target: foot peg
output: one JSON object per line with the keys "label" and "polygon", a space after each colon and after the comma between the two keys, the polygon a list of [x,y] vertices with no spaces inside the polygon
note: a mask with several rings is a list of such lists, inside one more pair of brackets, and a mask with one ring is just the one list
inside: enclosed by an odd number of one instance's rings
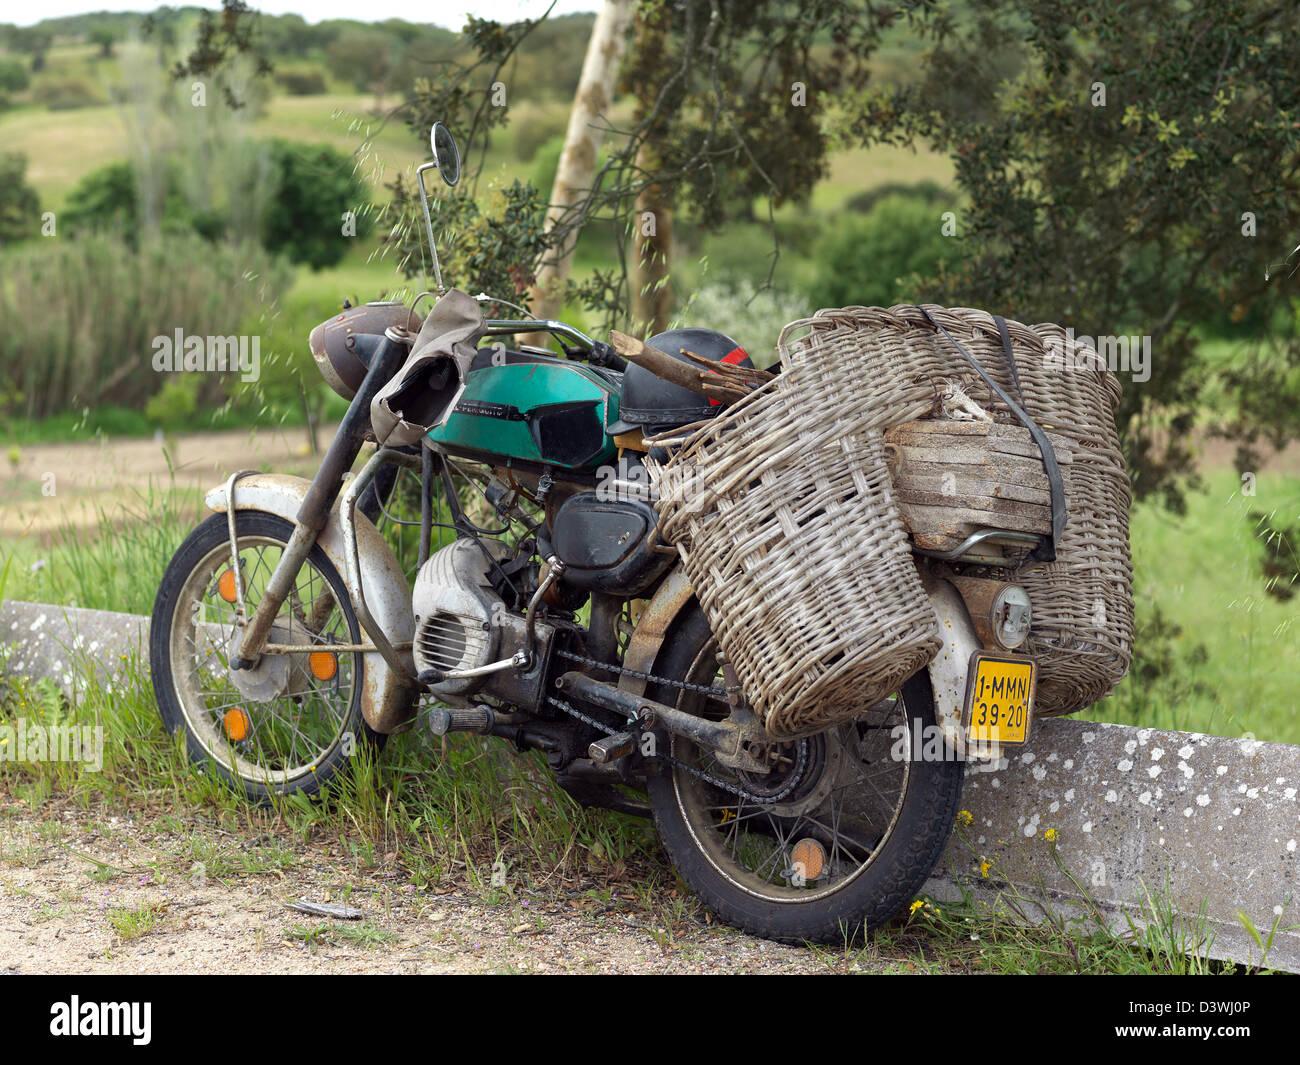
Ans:
{"label": "foot peg", "polygon": [[495,722],[495,715],[490,708],[482,706],[463,708],[450,708],[438,706],[431,709],[427,715],[427,726],[435,736],[444,736],[451,732],[467,732],[490,733]]}
{"label": "foot peg", "polygon": [[623,732],[612,735],[605,736],[589,745],[588,755],[596,765],[604,765],[622,758],[632,753],[636,744],[636,734],[629,732]]}

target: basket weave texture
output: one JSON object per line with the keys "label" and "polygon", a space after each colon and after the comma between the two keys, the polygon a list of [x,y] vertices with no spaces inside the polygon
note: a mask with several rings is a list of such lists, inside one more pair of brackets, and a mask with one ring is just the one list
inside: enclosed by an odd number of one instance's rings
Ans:
{"label": "basket weave texture", "polygon": [[860,712],[886,696],[930,660],[939,647],[935,618],[920,582],[890,482],[882,434],[817,416],[809,395],[794,378],[785,378],[703,428],[657,476],[664,539],[675,543],[726,660],[733,665],[748,700],[771,734],[782,739],[813,733]]}
{"label": "basket weave texture", "polygon": [[[941,386],[954,381],[998,421],[1012,422],[1011,413],[916,308],[831,308],[786,326],[779,341],[783,373],[692,432],[664,465],[649,464],[659,493],[660,535],[676,546],[725,656],[757,714],[777,737],[807,734],[858,714],[928,662],[938,648],[934,616],[920,583],[884,457],[883,429],[933,414]],[[1128,534],[1129,482],[1114,423],[1120,383],[1094,350],[1071,339],[1059,325],[1007,322],[1022,391],[1018,393],[992,316],[981,310],[927,306],[929,312],[1044,429],[1071,440],[1074,460],[1062,468],[1069,517],[1053,563],[1025,563],[1013,575],[1030,593],[1034,621],[1024,650],[1040,663],[1035,713],[1046,716],[1076,712],[1109,693],[1127,671],[1132,655],[1133,612]]]}

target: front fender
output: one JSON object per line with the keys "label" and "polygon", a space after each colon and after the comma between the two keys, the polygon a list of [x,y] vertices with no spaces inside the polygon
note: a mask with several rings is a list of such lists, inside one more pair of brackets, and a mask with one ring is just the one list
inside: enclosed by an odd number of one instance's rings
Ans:
{"label": "front fender", "polygon": [[[412,641],[415,627],[410,591],[404,574],[392,550],[371,521],[358,510],[354,519],[361,579],[370,611],[392,643]],[[396,675],[378,651],[364,654],[361,705],[364,720],[374,732],[386,734],[404,730],[414,718],[419,693]],[[300,477],[280,474],[251,474],[235,482],[235,509],[262,511],[294,522],[311,483]],[[316,542],[347,584],[347,566],[337,500]],[[228,507],[226,484],[209,490],[203,501],[210,510],[224,514]],[[414,668],[409,649],[401,653],[413,674]]]}

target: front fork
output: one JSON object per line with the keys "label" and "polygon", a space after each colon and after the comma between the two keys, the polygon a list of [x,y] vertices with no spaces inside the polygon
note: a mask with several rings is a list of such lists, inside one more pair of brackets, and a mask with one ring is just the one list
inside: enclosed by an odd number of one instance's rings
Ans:
{"label": "front fork", "polygon": [[[406,346],[389,330],[375,350],[363,382],[353,398],[297,513],[294,530],[256,607],[243,629],[229,666],[235,670],[256,668],[267,643],[272,624],[295,585],[299,571],[319,536],[342,489],[343,480],[359,454],[370,426],[370,402],[405,362]],[[385,461],[417,461],[399,452],[380,448],[349,486],[339,511],[347,551],[347,581],[360,624],[398,676],[414,679],[366,606],[360,578],[353,514],[357,497]],[[234,482],[230,486],[228,506],[231,517],[232,561],[241,604],[243,587],[234,537]]]}

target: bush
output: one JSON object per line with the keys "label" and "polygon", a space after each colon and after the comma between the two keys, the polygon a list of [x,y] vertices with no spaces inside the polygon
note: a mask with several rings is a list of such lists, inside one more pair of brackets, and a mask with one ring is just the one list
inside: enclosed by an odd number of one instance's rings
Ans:
{"label": "bush", "polygon": [[[567,126],[567,113],[564,109],[553,107],[524,109],[522,104],[512,108],[511,133],[513,154],[520,162],[532,162],[541,147],[557,137],[562,145]],[[522,113],[515,116],[516,107]],[[558,161],[558,151],[555,156]]]}
{"label": "bush", "polygon": [[813,310],[800,295],[769,288],[760,288],[749,280],[728,284],[706,284],[700,287],[673,322],[673,327],[690,326],[717,330],[737,341],[747,352],[756,366],[767,368],[777,361],[776,342],[783,327],[790,322],[809,315]]}
{"label": "bush", "polygon": [[844,203],[847,209],[861,213],[866,213],[873,209],[880,200],[890,196],[902,196],[918,200],[927,204],[953,204],[952,196],[935,181],[926,180],[918,183],[884,182],[851,197]]}
{"label": "bush", "polygon": [[24,180],[27,162],[25,155],[14,153],[2,153],[0,157],[0,247],[35,236],[40,230],[40,205],[36,190]]}
{"label": "bush", "polygon": [[136,181],[132,165],[126,161],[118,161],[100,167],[84,175],[69,193],[59,220],[65,231],[69,232],[79,229],[108,228],[118,227],[126,232],[134,232],[137,209]]}
{"label": "bush", "polygon": [[809,293],[816,306],[840,306],[859,305],[888,307],[897,303],[923,301],[927,295],[921,285],[937,270],[941,262],[957,258],[958,242],[942,235],[942,206],[914,196],[895,194],[882,198],[864,215],[835,216],[831,222],[821,248],[819,267]]}
{"label": "bush", "polygon": [[96,89],[88,80],[76,77],[49,78],[38,85],[34,91],[34,97],[37,102],[43,104],[51,111],[69,110],[100,105],[103,101]]}
{"label": "bush", "polygon": [[319,95],[327,92],[327,83],[323,73],[316,69],[307,69],[303,70],[281,70],[276,73],[276,82],[290,94],[298,96]]}
{"label": "bush", "polygon": [[12,59],[0,58],[0,94],[22,92],[29,86],[30,80],[27,70],[22,64]]}
{"label": "bush", "polygon": [[[561,133],[548,139],[535,151],[529,181],[545,201],[549,201],[565,142],[565,134]],[[596,171],[597,175],[609,159],[609,147],[603,144],[597,153]]]}
{"label": "bush", "polygon": [[364,237],[369,229],[368,188],[355,173],[350,158],[326,146],[276,140],[273,145],[272,156],[277,185],[266,216],[263,232],[263,245],[270,250],[283,252],[295,262],[304,263],[315,269],[333,265],[343,258],[353,237],[343,235],[344,213],[355,212],[356,237]]}

